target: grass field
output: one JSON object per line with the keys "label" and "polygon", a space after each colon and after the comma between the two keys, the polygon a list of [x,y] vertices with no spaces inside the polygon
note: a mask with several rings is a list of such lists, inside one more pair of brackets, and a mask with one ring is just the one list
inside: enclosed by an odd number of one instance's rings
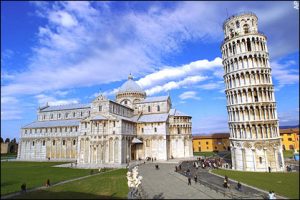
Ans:
{"label": "grass field", "polygon": [[80,180],[53,187],[48,189],[27,193],[23,195],[16,196],[15,198],[26,199],[47,199],[51,198],[60,199],[104,199],[102,198],[109,199],[127,199],[128,190],[127,181],[126,177],[127,169],[118,169],[104,174],[100,174],[95,176]]}
{"label": "grass field", "polygon": [[21,184],[26,183],[27,189],[33,188],[45,185],[46,180],[49,178],[51,184],[70,179],[87,175],[89,175],[91,170],[87,169],[77,169],[50,167],[54,165],[63,164],[58,162],[1,162],[1,196],[7,194],[20,191]]}
{"label": "grass field", "polygon": [[284,158],[292,158],[294,154],[294,151],[292,150],[287,150],[283,151],[283,154]]}
{"label": "grass field", "polygon": [[216,153],[214,152],[194,152],[193,155],[196,156],[207,156],[205,157],[216,155]]}
{"label": "grass field", "polygon": [[213,174],[214,173],[224,176],[226,175],[231,179],[233,179],[264,190],[268,191],[272,190],[277,194],[288,197],[294,199],[298,199],[299,197],[299,172],[283,173],[276,173],[254,172],[241,172],[235,171],[223,170],[219,169],[221,170],[213,170]]}

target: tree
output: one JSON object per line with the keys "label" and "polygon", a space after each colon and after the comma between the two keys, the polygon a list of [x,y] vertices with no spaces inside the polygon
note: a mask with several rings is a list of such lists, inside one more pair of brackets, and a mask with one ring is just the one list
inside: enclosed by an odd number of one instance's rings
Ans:
{"label": "tree", "polygon": [[1,143],[5,142],[4,141],[2,137],[1,138]]}
{"label": "tree", "polygon": [[10,141],[10,139],[8,138],[6,138],[5,143],[9,143]]}

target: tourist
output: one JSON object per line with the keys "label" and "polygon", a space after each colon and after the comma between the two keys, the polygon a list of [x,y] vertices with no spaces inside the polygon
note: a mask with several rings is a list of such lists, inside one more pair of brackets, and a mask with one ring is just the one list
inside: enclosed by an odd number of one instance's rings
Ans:
{"label": "tourist", "polygon": [[50,185],[50,180],[48,178],[46,182],[46,187],[49,187]]}
{"label": "tourist", "polygon": [[24,182],[21,186],[21,191],[22,193],[26,192],[26,184]]}
{"label": "tourist", "polygon": [[241,188],[242,186],[240,182],[238,182],[237,185],[237,190],[240,191],[241,191]]}
{"label": "tourist", "polygon": [[195,175],[194,177],[195,185],[197,182],[197,175]]}
{"label": "tourist", "polygon": [[271,190],[270,192],[269,190],[268,199],[273,199],[273,195]]}
{"label": "tourist", "polygon": [[192,178],[188,177],[188,185],[191,185],[191,179]]}
{"label": "tourist", "polygon": [[228,183],[226,179],[224,179],[223,187],[226,188],[228,187]]}
{"label": "tourist", "polygon": [[269,165],[268,170],[270,174],[271,172],[271,167]]}
{"label": "tourist", "polygon": [[175,166],[175,172],[179,171],[178,170],[177,166]]}

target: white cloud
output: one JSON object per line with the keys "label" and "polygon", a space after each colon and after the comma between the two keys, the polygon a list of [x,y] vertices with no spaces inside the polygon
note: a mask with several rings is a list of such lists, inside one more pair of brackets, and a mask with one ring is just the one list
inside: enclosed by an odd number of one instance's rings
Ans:
{"label": "white cloud", "polygon": [[152,88],[146,90],[146,94],[150,96],[154,94],[156,94],[162,92],[166,92],[174,89],[178,89],[184,86],[188,85],[192,85],[201,81],[203,81],[207,79],[209,77],[201,76],[189,76],[180,81],[174,82],[176,81],[171,81],[161,86],[160,85],[152,87]]}
{"label": "white cloud", "polygon": [[52,22],[62,26],[67,27],[69,28],[77,25],[78,24],[77,20],[73,16],[66,12],[62,11],[54,11],[49,13],[49,20]]}
{"label": "white cloud", "polygon": [[156,85],[162,82],[174,79],[176,79],[184,77],[205,71],[213,70],[217,68],[222,66],[222,59],[218,57],[211,61],[205,60],[200,60],[178,67],[167,67],[155,72],[145,76],[137,81],[137,82],[140,86],[144,88],[148,88],[154,85]]}
{"label": "white cloud", "polygon": [[216,82],[212,82],[200,85],[199,85],[196,87],[202,89],[207,90],[212,90],[219,89],[223,87],[224,87],[224,82],[222,81],[218,81]]}
{"label": "white cloud", "polygon": [[278,90],[285,86],[286,85],[296,84],[299,83],[299,70],[297,69],[295,69],[296,62],[292,60],[290,60],[283,63],[282,64],[276,61],[272,62],[271,61],[272,73],[272,78],[278,81],[278,87],[275,88]]}
{"label": "white cloud", "polygon": [[64,100],[60,99],[60,100],[55,98],[55,97],[44,95],[46,94],[38,94],[40,95],[36,95],[35,97],[37,100],[39,105],[42,106],[46,105],[48,102],[48,105],[53,106],[60,105],[75,104],[79,103],[78,99],[62,99]]}
{"label": "white cloud", "polygon": [[196,92],[194,91],[187,91],[179,95],[179,98],[183,100],[189,99],[193,99],[200,100],[200,97],[198,97]]}

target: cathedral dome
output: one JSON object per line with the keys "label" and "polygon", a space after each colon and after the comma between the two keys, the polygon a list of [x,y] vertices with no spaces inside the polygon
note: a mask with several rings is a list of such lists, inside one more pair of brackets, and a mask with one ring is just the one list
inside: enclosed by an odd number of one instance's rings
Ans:
{"label": "cathedral dome", "polygon": [[120,88],[118,92],[119,93],[144,93],[144,92],[140,86],[134,81],[132,76],[131,73],[128,77],[128,79]]}

